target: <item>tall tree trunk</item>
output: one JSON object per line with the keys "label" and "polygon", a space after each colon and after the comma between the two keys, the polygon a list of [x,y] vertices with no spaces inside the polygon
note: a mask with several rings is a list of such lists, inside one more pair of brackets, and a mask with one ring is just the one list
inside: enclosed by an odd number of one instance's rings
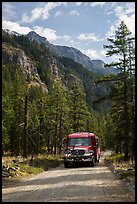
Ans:
{"label": "tall tree trunk", "polygon": [[57,120],[58,118],[58,113],[56,113],[55,120],[55,127],[53,137],[52,141],[53,139],[53,148],[54,156],[56,154],[57,144],[56,145],[57,141],[57,128],[58,124],[57,126],[58,122]]}
{"label": "tall tree trunk", "polygon": [[25,111],[24,120],[24,130],[23,145],[23,157],[27,157],[28,153],[28,140],[27,131],[27,127],[28,113],[28,89],[25,97],[25,108],[24,113]]}
{"label": "tall tree trunk", "polygon": [[61,106],[60,119],[59,128],[59,132],[58,145],[58,153],[60,154],[61,153],[62,143],[62,108]]}
{"label": "tall tree trunk", "polygon": [[124,115],[125,119],[124,134],[124,160],[126,161],[128,160],[129,148],[129,121],[128,110],[128,106],[127,101],[128,103],[127,92],[127,86],[126,71],[126,60],[125,53],[123,54],[124,62],[123,60],[124,74]]}

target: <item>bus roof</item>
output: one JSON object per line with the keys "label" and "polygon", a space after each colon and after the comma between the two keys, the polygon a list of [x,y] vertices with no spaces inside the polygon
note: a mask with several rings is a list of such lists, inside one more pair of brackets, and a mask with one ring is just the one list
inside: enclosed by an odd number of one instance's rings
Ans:
{"label": "bus roof", "polygon": [[67,136],[69,138],[73,138],[86,137],[90,137],[97,136],[93,133],[85,132],[79,132],[75,133],[72,133]]}

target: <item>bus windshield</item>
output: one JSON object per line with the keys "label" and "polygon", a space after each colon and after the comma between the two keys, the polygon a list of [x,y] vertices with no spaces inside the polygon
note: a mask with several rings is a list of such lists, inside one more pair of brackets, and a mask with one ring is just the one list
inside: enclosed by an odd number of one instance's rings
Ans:
{"label": "bus windshield", "polygon": [[68,146],[90,146],[91,144],[90,140],[91,142],[91,139],[90,138],[86,138],[82,137],[84,138],[69,138]]}

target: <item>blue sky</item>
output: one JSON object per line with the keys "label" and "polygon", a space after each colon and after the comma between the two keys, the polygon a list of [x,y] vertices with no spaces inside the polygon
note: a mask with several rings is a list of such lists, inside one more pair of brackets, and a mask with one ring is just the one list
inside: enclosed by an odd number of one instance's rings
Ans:
{"label": "blue sky", "polygon": [[105,62],[109,62],[113,61],[112,58],[106,58],[106,51],[102,46],[108,44],[107,38],[113,38],[116,30],[119,25],[121,21],[124,21],[130,31],[135,35],[135,2],[2,2],[2,28],[11,30],[17,32],[21,34],[26,34],[30,31],[34,31],[40,35],[46,37],[49,42],[56,45],[65,45],[71,47],[77,48],[92,59],[99,59]]}

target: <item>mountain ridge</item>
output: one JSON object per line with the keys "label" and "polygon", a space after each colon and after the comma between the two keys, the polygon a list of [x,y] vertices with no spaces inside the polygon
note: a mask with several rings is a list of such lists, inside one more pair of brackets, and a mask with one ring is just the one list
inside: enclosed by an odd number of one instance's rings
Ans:
{"label": "mountain ridge", "polygon": [[107,75],[111,73],[117,74],[116,73],[118,72],[113,68],[112,67],[108,69],[104,67],[105,63],[101,60],[91,60],[88,56],[84,54],[79,50],[73,47],[65,46],[55,45],[48,42],[47,38],[46,38],[39,35],[34,31],[30,31],[26,36],[31,40],[35,40],[38,44],[43,43],[49,48],[50,48],[51,52],[58,56],[63,57],[65,57],[73,59],[74,61],[79,63],[83,65],[83,67],[84,67],[93,72],[99,73],[103,75]]}
{"label": "mountain ridge", "polygon": [[[95,59],[91,60],[87,55],[83,53],[79,50],[73,47],[71,47],[63,45],[55,45],[51,43],[43,36],[41,36],[34,31],[30,31],[29,33],[24,36],[27,36],[31,41],[35,41],[39,44],[43,43],[42,44],[46,45],[46,47],[48,47],[55,56],[64,57],[66,57],[72,59],[76,62],[80,63],[82,66],[95,73],[99,73],[102,75],[108,75],[112,73],[115,74],[117,74],[117,70],[112,67],[109,67],[109,69],[104,67],[105,63],[100,59]],[[20,34],[14,31],[11,31],[7,29],[5,31],[9,33],[10,34],[16,35],[20,35]]]}

